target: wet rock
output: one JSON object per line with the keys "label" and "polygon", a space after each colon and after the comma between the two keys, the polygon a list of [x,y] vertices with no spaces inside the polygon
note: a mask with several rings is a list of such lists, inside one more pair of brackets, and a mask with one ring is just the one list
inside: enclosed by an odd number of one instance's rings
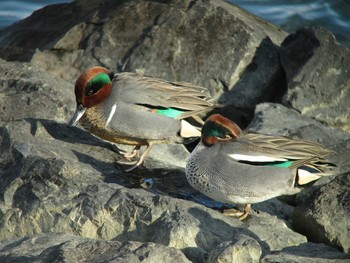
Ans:
{"label": "wet rock", "polygon": [[233,240],[219,244],[210,254],[207,263],[227,263],[234,262],[238,263],[259,262],[260,257],[262,253],[262,250],[258,242],[254,239],[248,236],[240,235]]}
{"label": "wet rock", "polygon": [[285,104],[291,106],[297,110],[303,115],[309,116],[329,125],[350,132],[350,110],[348,106],[350,99],[350,85],[349,81],[350,59],[350,51],[336,42],[335,38],[331,33],[321,29],[302,29],[290,35],[283,41],[281,51],[281,62],[286,74],[286,79],[288,86],[288,90],[285,96]]}
{"label": "wet rock", "polygon": [[350,253],[350,241],[349,237],[350,233],[350,173],[348,173],[343,175],[337,176],[334,180],[323,186],[313,194],[307,203],[303,198],[299,200],[299,205],[293,215],[293,225],[296,230],[307,235],[310,241],[315,242],[324,243],[341,248],[345,253]]}
{"label": "wet rock", "polygon": [[54,262],[115,262],[121,263],[158,262],[190,262],[180,250],[153,243],[142,243],[134,241],[127,241],[123,242],[115,241],[97,240],[70,235],[62,234],[43,234],[32,237],[19,238],[5,241],[0,241],[0,262],[39,262],[43,263]]}
{"label": "wet rock", "polygon": [[304,243],[299,246],[293,247],[288,247],[282,250],[283,251],[274,252],[264,257],[262,260],[263,263],[295,262],[302,263],[316,262],[319,263],[344,263],[349,261],[350,256],[340,252],[336,249],[323,244],[308,243]]}

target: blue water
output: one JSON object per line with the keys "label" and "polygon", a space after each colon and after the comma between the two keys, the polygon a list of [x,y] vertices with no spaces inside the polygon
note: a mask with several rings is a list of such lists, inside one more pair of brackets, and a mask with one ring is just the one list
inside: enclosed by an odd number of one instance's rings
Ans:
{"label": "blue water", "polygon": [[[261,0],[229,0],[229,2],[234,3],[238,5],[252,13],[257,15],[270,22],[279,26],[288,32],[292,32],[302,26],[321,26],[333,32],[339,42],[350,48],[350,0]],[[35,10],[49,4],[68,2],[72,0],[19,0],[15,1],[5,0],[0,0],[0,29],[28,16]]]}
{"label": "blue water", "polygon": [[323,27],[332,32],[336,37],[337,41],[345,46],[350,47],[350,0],[269,0],[231,0],[231,2],[264,19],[280,27],[288,32],[292,32],[303,26],[316,26]]}
{"label": "blue water", "polygon": [[73,2],[70,0],[0,0],[0,29],[1,29],[10,25],[16,21],[20,20],[30,15],[34,11],[45,6],[45,5],[58,3]]}

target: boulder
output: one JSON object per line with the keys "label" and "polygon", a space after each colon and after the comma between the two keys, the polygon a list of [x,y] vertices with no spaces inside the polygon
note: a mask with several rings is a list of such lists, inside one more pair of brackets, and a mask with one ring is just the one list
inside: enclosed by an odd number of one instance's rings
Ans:
{"label": "boulder", "polygon": [[349,241],[350,229],[349,222],[350,210],[348,193],[350,188],[349,166],[350,162],[349,158],[350,154],[350,141],[349,134],[340,130],[330,127],[326,127],[317,121],[302,115],[294,110],[290,109],[278,104],[265,103],[257,106],[255,116],[248,129],[254,130],[262,133],[277,134],[300,138],[318,142],[334,150],[335,153],[328,158],[337,165],[336,171],[336,175],[322,178],[310,187],[306,188],[298,194],[296,204],[297,206],[292,215],[292,222],[293,228],[307,236],[309,241],[326,243],[341,248],[344,252],[349,253]]}
{"label": "boulder", "polygon": [[[281,262],[285,259],[289,260],[329,262],[348,260],[348,256],[340,251],[349,252],[348,231],[349,208],[348,204],[350,155],[350,137],[347,127],[347,68],[348,51],[336,44],[329,33],[322,30],[303,29],[287,37],[285,32],[235,6],[219,0],[145,1],[134,0],[112,1],[77,0],[71,3],[45,7],[27,18],[0,32],[0,56],[6,60],[0,60],[0,181],[0,261],[49,262],[58,257],[62,261],[153,262],[228,262],[240,260],[240,262]],[[222,215],[222,204],[205,197],[190,187],[185,178],[184,169],[189,152],[196,142],[186,148],[182,145],[161,145],[154,147],[142,167],[127,174],[117,162],[121,156],[117,152],[130,150],[129,146],[114,145],[96,138],[78,127],[68,128],[66,123],[75,109],[74,82],[82,70],[95,65],[105,66],[115,71],[132,71],[151,75],[173,81],[189,81],[207,87],[219,102],[225,106],[214,110],[233,119],[241,126],[258,132],[295,137],[319,142],[335,151],[328,158],[337,165],[336,175],[323,178],[294,197],[288,198],[275,198],[252,206],[254,213],[242,222]],[[307,243],[307,240],[326,243],[334,248],[321,244]],[[337,102],[339,111],[334,110]],[[330,104],[325,98],[332,98]]]}
{"label": "boulder", "polygon": [[344,263],[349,262],[350,256],[340,252],[336,249],[323,244],[317,244],[308,242],[295,247],[288,247],[280,251],[272,253],[264,257],[262,260],[263,263],[275,263],[290,262],[307,263],[311,262],[324,263]]}
{"label": "boulder", "polygon": [[74,96],[74,92],[72,84],[46,71],[40,69],[29,63],[9,62],[0,59],[0,103],[1,107],[0,116],[0,121],[5,122],[11,120],[16,120],[29,117],[47,118],[54,119],[58,121],[65,121],[73,114],[75,101]]}
{"label": "boulder", "polygon": [[25,263],[36,262],[44,263],[55,262],[97,262],[140,263],[140,262],[147,263],[157,262],[184,263],[190,262],[180,250],[149,242],[143,243],[132,241],[123,241],[125,242],[100,240],[85,238],[73,235],[63,234],[57,234],[52,233],[39,235],[29,238],[27,237],[14,239],[9,241],[0,241],[0,262],[21,262]]}
{"label": "boulder", "polygon": [[[95,65],[104,66],[116,71],[130,71],[142,73],[172,81],[187,81],[207,87],[218,97],[224,92],[231,90],[237,84],[242,93],[242,86],[254,84],[254,91],[258,92],[257,83],[262,83],[266,92],[260,93],[266,96],[273,88],[277,88],[281,69],[278,62],[278,55],[274,43],[280,44],[286,36],[285,32],[236,6],[220,0],[180,1],[168,1],[164,3],[157,1],[102,1],[78,0],[68,4],[48,6],[33,13],[33,15],[3,30],[0,35],[0,56],[8,60],[32,61],[35,66],[49,71],[71,82],[85,69]],[[244,80],[240,79],[247,71],[248,76]],[[261,102],[261,98],[254,98],[254,103]],[[256,76],[257,69],[265,72]],[[253,100],[247,97],[247,103]],[[272,88],[268,85],[275,83]]]}
{"label": "boulder", "polygon": [[[2,183],[0,187],[1,200],[0,207],[1,214],[0,235],[4,239],[12,239],[16,237],[32,236],[43,233],[62,233],[96,239],[124,241],[152,242],[179,249],[193,262],[203,262],[204,256],[222,242],[230,241],[239,234],[245,234],[257,240],[266,254],[271,250],[279,250],[287,246],[294,246],[305,242],[306,238],[290,229],[283,220],[262,212],[254,214],[254,217],[246,222],[224,216],[219,212],[196,203],[172,197],[184,191],[184,171],[167,169],[147,170],[139,170],[135,173],[125,173],[115,163],[115,156],[105,143],[78,129],[69,129],[66,125],[49,120],[31,118],[9,122],[0,128],[0,142],[1,156],[0,179]],[[155,177],[152,187],[141,188],[142,179]],[[173,179],[175,185],[170,182],[166,185],[170,174],[182,180]],[[193,189],[188,191],[187,196],[196,196]]]}
{"label": "boulder", "polygon": [[350,134],[339,129],[330,126],[326,126],[312,118],[301,114],[295,110],[276,103],[263,103],[256,106],[254,118],[247,129],[266,134],[279,135],[308,140],[320,143],[330,149],[334,150],[334,154],[330,155],[328,159],[337,165],[336,171],[338,174],[348,172],[350,165],[350,159],[347,157],[350,156]]}
{"label": "boulder", "polygon": [[248,236],[242,235],[237,236],[232,241],[224,242],[220,244],[210,253],[207,263],[226,263],[235,262],[237,263],[260,262],[259,260],[262,253],[261,247],[258,242],[254,239]]}
{"label": "boulder", "polygon": [[346,253],[350,253],[350,241],[349,237],[350,233],[350,173],[349,173],[338,176],[326,185],[324,185],[311,195],[313,196],[307,199],[307,203],[304,198],[299,200],[299,206],[294,210],[293,219],[293,227],[299,232],[308,236],[309,240],[313,242],[324,243],[337,247]]}
{"label": "boulder", "polygon": [[350,83],[349,79],[350,61],[350,51],[336,42],[334,35],[323,29],[318,29],[304,28],[288,36],[283,42],[281,46],[281,63],[286,75],[286,81],[288,86],[288,90],[284,98],[284,104],[292,107],[298,111],[303,115],[309,116],[330,126],[336,127],[345,131],[350,132],[350,111],[349,107],[350,95]]}

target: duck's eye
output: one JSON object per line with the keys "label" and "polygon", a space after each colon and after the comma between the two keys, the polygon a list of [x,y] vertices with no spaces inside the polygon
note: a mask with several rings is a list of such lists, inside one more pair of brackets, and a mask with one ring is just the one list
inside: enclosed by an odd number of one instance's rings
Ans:
{"label": "duck's eye", "polygon": [[105,85],[111,82],[110,76],[109,75],[105,73],[101,73],[96,76],[88,83],[86,92],[86,96],[90,96],[96,93]]}
{"label": "duck's eye", "polygon": [[87,92],[87,96],[90,96],[94,94],[99,91],[102,86],[99,83],[93,82],[88,86]]}

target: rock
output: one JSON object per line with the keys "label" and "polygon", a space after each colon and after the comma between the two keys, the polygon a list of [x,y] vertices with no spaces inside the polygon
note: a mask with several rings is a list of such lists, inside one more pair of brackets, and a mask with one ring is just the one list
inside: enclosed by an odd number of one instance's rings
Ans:
{"label": "rock", "polygon": [[[27,63],[23,65],[17,62],[7,62],[0,59],[0,68],[3,72],[0,78],[0,101],[2,109],[0,113],[0,121],[18,120],[35,116],[40,119],[51,119],[60,122],[67,122],[73,116],[75,103],[74,85],[46,71],[40,70]],[[183,169],[186,164],[186,159],[189,153],[183,145],[156,145],[145,162],[145,166],[149,168],[161,168],[170,167]],[[119,145],[119,148],[130,151],[133,147]],[[60,136],[58,131],[55,135]]]}
{"label": "rock", "polygon": [[247,67],[237,83],[233,86],[228,88],[228,91],[219,98],[219,103],[242,108],[254,108],[255,105],[267,101],[279,101],[286,90],[285,79],[283,71],[279,61],[279,48],[271,42],[270,38],[264,38],[261,42],[255,53],[251,63]]}
{"label": "rock", "polygon": [[345,252],[349,253],[349,246],[348,237],[350,233],[349,223],[349,207],[347,194],[350,188],[349,183],[349,168],[350,142],[348,133],[339,130],[331,127],[327,127],[318,122],[295,111],[278,104],[265,103],[257,106],[254,119],[248,128],[262,133],[283,135],[315,141],[334,149],[335,153],[330,159],[338,165],[336,177],[332,176],[322,178],[313,185],[305,189],[298,194],[297,203],[297,207],[292,217],[293,226],[299,232],[304,234],[312,241],[325,243],[342,248]]}
{"label": "rock", "polygon": [[0,59],[0,103],[1,107],[0,116],[0,121],[4,121],[15,120],[35,116],[39,118],[51,118],[60,121],[66,121],[73,113],[75,101],[74,96],[73,84],[70,83],[46,71],[41,70],[29,64],[23,64],[16,62],[7,62]]}
{"label": "rock", "polygon": [[299,202],[300,204],[294,212],[293,217],[293,226],[297,231],[306,235],[310,241],[315,242],[324,243],[341,248],[345,253],[350,253],[350,180],[350,173],[348,173],[343,175],[337,176],[334,180],[323,186],[306,202],[302,198]]}
{"label": "rock", "polygon": [[132,241],[126,241],[122,242],[116,241],[97,240],[64,234],[51,234],[36,235],[30,238],[26,237],[3,241],[0,241],[0,262],[40,262],[44,263],[53,262],[116,262],[120,263],[157,262],[190,262],[180,250],[153,243],[143,243]]}
{"label": "rock", "polygon": [[284,98],[285,104],[298,110],[303,115],[309,116],[329,125],[350,132],[350,111],[348,104],[350,97],[350,85],[348,73],[350,69],[350,51],[346,48],[339,45],[332,34],[322,29],[302,29],[292,34],[283,41],[281,49],[281,62],[286,74],[286,79],[288,86],[288,90]]}
{"label": "rock", "polygon": [[[260,211],[255,213],[254,214],[251,219],[247,221],[247,229],[251,231],[257,235],[261,241],[266,242],[270,251],[277,251],[282,249],[287,246],[295,246],[293,245],[307,242],[306,237],[295,232],[291,236],[291,228],[282,220],[277,217]],[[278,226],[278,232],[276,228],[274,227]]]}
{"label": "rock", "polygon": [[[174,170],[172,174],[167,170],[139,170],[135,173],[125,174],[115,163],[115,157],[103,142],[78,129],[69,129],[66,125],[47,120],[28,119],[9,122],[0,128],[0,147],[2,154],[0,160],[0,180],[1,210],[0,236],[4,239],[36,235],[42,233],[62,233],[95,239],[125,241],[152,242],[179,249],[193,262],[203,262],[205,255],[220,243],[231,240],[239,234],[244,234],[257,240],[265,252],[303,243],[306,241],[305,237],[292,231],[282,220],[262,212],[256,215],[249,221],[243,222],[227,217],[216,211],[190,201],[183,200],[167,196],[182,192],[184,188],[180,180],[173,179],[177,184],[166,187],[167,175],[176,175],[183,180],[183,172]],[[132,189],[140,186],[141,179],[156,177],[154,185],[148,189]],[[264,230],[259,229],[259,225],[264,225]],[[162,187],[156,186],[162,183]]]}
{"label": "rock", "polygon": [[329,156],[330,161],[334,162],[338,166],[336,172],[339,174],[349,171],[350,161],[348,157],[350,154],[350,136],[348,133],[332,127],[328,127],[323,125],[319,122],[309,117],[302,115],[293,109],[287,108],[279,104],[267,103],[263,103],[256,106],[254,118],[248,127],[248,129],[261,133],[286,136],[298,138],[317,142],[335,151],[335,154]]}
{"label": "rock", "polygon": [[[329,34],[321,30],[303,30],[291,35],[279,46],[286,34],[282,31],[233,5],[218,0],[178,1],[111,1],[78,0],[69,4],[57,5],[38,10],[31,16],[0,32],[0,56],[14,62],[1,60],[0,97],[0,252],[0,261],[28,261],[49,262],[59,257],[64,261],[96,261],[100,259],[113,262],[201,262],[240,261],[255,262],[262,258],[267,262],[281,262],[285,258],[292,260],[327,262],[333,257],[340,260],[346,259],[345,255],[327,246],[305,243],[312,237],[348,252],[349,245],[342,227],[349,227],[347,199],[350,161],[350,136],[347,132],[347,110],[345,102],[348,95],[346,69],[347,51],[336,45]],[[126,174],[117,162],[120,156],[116,147],[128,150],[129,146],[111,145],[78,128],[67,128],[66,123],[75,108],[73,87],[75,79],[81,71],[95,65],[105,66],[116,71],[132,71],[144,73],[169,80],[188,81],[207,87],[219,101],[230,105],[214,110],[232,118],[244,128],[250,122],[256,105],[254,118],[248,128],[264,133],[292,136],[319,142],[336,151],[329,159],[337,164],[339,177],[324,177],[291,200],[277,198],[253,205],[254,214],[242,222],[225,216],[217,211],[222,205],[203,196],[190,187],[185,178],[184,169],[189,150],[195,145],[159,145],[152,150],[143,167]],[[338,93],[339,112],[324,99]],[[292,229],[297,224],[307,226],[306,237]],[[327,219],[334,209],[339,213],[332,221]],[[323,74],[314,77],[314,70]]]}
{"label": "rock", "polygon": [[226,242],[220,244],[210,253],[208,258],[207,263],[225,263],[236,262],[238,263],[258,262],[262,253],[262,250],[258,242],[254,239],[248,236],[242,235],[238,235],[240,236],[234,238],[234,240]]}
{"label": "rock", "polygon": [[302,263],[316,262],[319,263],[344,263],[349,262],[350,256],[340,252],[336,249],[322,244],[309,243],[305,243],[295,247],[288,247],[282,250],[283,251],[274,252],[264,257],[262,260],[263,263],[295,262]]}
{"label": "rock", "polygon": [[[165,4],[158,1],[99,1],[79,0],[68,4],[49,6],[37,11],[31,16],[2,31],[0,39],[0,56],[8,60],[32,61],[36,66],[54,73],[71,82],[85,69],[94,65],[104,66],[117,71],[133,71],[173,81],[188,81],[208,87],[218,96],[225,90],[230,90],[249,67],[250,76],[245,83],[258,83],[261,79],[254,81],[253,73],[258,66],[261,71],[267,64],[272,65],[263,81],[270,84],[279,68],[276,64],[276,48],[263,40],[269,37],[275,44],[280,44],[286,36],[285,32],[236,6],[219,0],[181,1],[169,1]],[[261,44],[260,55],[251,66],[252,60]],[[26,41],[30,36],[39,35],[40,41]],[[264,52],[273,57],[266,64],[260,58],[268,58]]]}

